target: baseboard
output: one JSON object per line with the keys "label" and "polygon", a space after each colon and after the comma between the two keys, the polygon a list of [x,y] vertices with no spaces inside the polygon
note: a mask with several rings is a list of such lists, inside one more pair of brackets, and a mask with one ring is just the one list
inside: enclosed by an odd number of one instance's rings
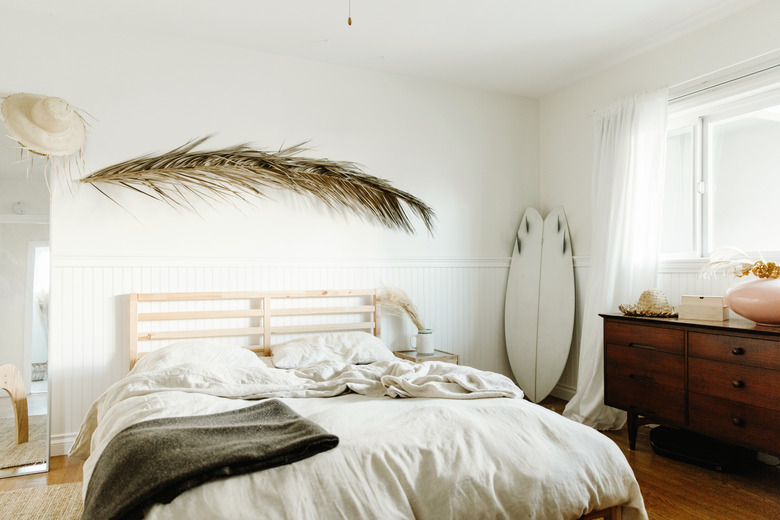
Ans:
{"label": "baseboard", "polygon": [[568,386],[569,385],[557,384],[553,389],[550,394],[551,395],[558,398],[566,401],[570,401],[574,396],[576,392],[576,388]]}
{"label": "baseboard", "polygon": [[60,434],[52,435],[50,439],[50,456],[56,456],[67,455],[69,452],[71,447],[75,441],[77,433],[68,433],[66,434]]}

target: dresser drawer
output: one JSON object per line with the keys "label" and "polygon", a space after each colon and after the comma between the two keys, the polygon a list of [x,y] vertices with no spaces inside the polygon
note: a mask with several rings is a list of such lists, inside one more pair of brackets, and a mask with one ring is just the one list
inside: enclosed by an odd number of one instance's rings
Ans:
{"label": "dresser drawer", "polygon": [[637,413],[647,417],[662,419],[680,424],[685,424],[685,390],[681,388],[674,388],[636,377],[632,378],[624,375],[620,376],[607,372],[605,379],[605,396],[604,401],[606,405]]}
{"label": "dresser drawer", "polygon": [[697,358],[689,358],[689,391],[776,410],[780,410],[780,371],[769,370],[754,367]]}
{"label": "dresser drawer", "polygon": [[777,425],[780,421],[780,412],[692,392],[689,395],[689,426],[699,431],[724,439],[747,445],[774,454],[780,454],[780,429]]}
{"label": "dresser drawer", "polygon": [[605,321],[604,334],[605,343],[642,348],[652,351],[657,351],[679,354],[684,354],[684,331],[675,329],[652,326],[639,325],[609,321]]}
{"label": "dresser drawer", "polygon": [[607,343],[605,347],[605,369],[607,373],[619,378],[642,379],[650,382],[681,389],[685,387],[685,376],[684,359],[682,355],[647,350],[647,349]]}
{"label": "dresser drawer", "polygon": [[688,356],[693,357],[711,359],[760,367],[780,370],[780,341],[750,338],[737,336],[690,332],[688,336]]}

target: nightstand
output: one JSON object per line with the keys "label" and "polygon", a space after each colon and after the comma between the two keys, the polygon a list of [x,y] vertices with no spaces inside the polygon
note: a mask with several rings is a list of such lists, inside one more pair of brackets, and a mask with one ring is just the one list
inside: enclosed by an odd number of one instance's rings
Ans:
{"label": "nightstand", "polygon": [[394,351],[395,356],[406,360],[415,362],[436,361],[451,362],[449,363],[459,364],[459,355],[450,353],[439,350],[434,350],[434,352],[430,354],[419,354],[414,350],[405,350],[403,351]]}

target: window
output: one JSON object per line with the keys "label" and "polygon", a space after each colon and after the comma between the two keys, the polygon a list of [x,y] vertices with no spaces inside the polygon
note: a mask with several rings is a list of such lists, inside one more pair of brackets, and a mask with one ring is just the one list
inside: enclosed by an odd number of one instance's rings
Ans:
{"label": "window", "polygon": [[717,249],[730,247],[763,254],[780,252],[780,97],[780,80],[769,88],[765,88],[759,93],[723,96],[715,102],[711,94],[705,102],[686,102],[685,106],[670,105],[663,221],[661,232],[661,254],[665,259],[707,257]]}

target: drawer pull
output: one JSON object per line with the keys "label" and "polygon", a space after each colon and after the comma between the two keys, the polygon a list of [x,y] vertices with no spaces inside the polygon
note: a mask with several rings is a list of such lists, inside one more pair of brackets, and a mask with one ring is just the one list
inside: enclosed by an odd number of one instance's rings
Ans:
{"label": "drawer pull", "polygon": [[650,345],[635,343],[631,342],[633,343],[629,343],[629,347],[640,348],[642,349],[655,351],[657,348]]}
{"label": "drawer pull", "polygon": [[732,386],[735,388],[743,388],[745,387],[745,383],[743,381],[739,380],[735,380],[733,381],[732,382]]}
{"label": "drawer pull", "polygon": [[733,417],[732,420],[732,422],[734,425],[739,427],[744,426],[745,422],[743,419],[735,417]]}
{"label": "drawer pull", "polygon": [[736,347],[732,349],[731,352],[734,355],[743,355],[745,352],[744,348],[740,347]]}
{"label": "drawer pull", "polygon": [[634,374],[630,374],[629,377],[630,378],[637,381],[642,382],[654,383],[655,379],[651,377]]}

